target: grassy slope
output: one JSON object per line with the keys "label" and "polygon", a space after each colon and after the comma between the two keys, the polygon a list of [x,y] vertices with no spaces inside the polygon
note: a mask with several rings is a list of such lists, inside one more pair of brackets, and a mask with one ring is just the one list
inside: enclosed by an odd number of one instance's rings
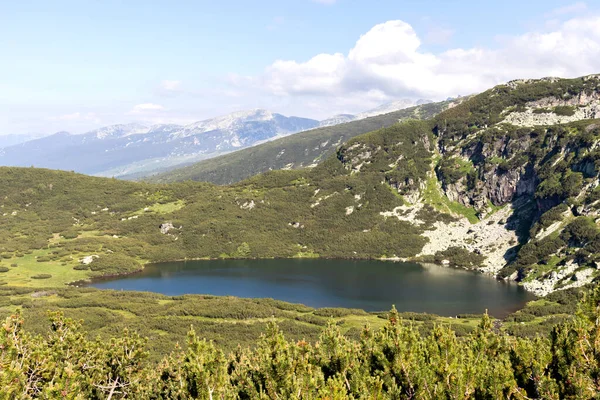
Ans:
{"label": "grassy slope", "polygon": [[[21,307],[29,329],[40,334],[47,328],[47,311],[62,310],[68,317],[84,320],[84,328],[94,336],[110,337],[126,327],[150,338],[151,348],[154,355],[164,355],[173,349],[176,342],[185,343],[185,337],[191,324],[204,337],[213,340],[221,347],[231,351],[239,344],[245,347],[253,345],[265,328],[267,321],[277,321],[289,338],[314,340],[332,318],[345,334],[357,338],[360,331],[366,324],[376,329],[383,325],[384,319],[361,310],[341,309],[315,309],[297,304],[292,304],[269,299],[242,299],[227,297],[192,295],[171,297],[150,293],[106,291],[76,288],[62,289],[50,288],[40,289],[0,287],[0,320]],[[421,314],[405,313],[403,318],[416,319],[417,324],[432,321],[437,317]],[[463,333],[468,332],[477,323],[477,315],[460,321]],[[438,317],[440,323],[453,324],[453,319]]]}
{"label": "grassy slope", "polygon": [[[0,274],[0,281],[29,286],[41,284],[32,277],[44,271],[52,275],[49,282],[56,284],[82,279],[87,276],[130,272],[141,268],[140,263],[188,258],[287,257],[326,257],[378,258],[384,256],[408,257],[416,255],[426,241],[420,235],[428,225],[416,226],[380,214],[403,204],[403,199],[391,185],[407,173],[417,178],[420,170],[429,165],[431,153],[421,138],[428,135],[429,124],[411,121],[369,135],[352,150],[348,148],[341,154],[310,170],[276,171],[255,177],[237,185],[225,187],[192,182],[163,185],[129,182],[33,168],[0,168],[0,180],[5,183],[4,198],[0,202],[2,229],[0,233],[0,265],[20,264]],[[385,145],[387,152],[374,154],[370,164],[363,166],[359,175],[353,172],[355,161],[368,147],[375,149]],[[78,261],[87,256],[99,256],[105,264],[92,263],[87,271]],[[399,172],[388,168],[389,158],[400,158],[410,170],[398,165]],[[159,225],[171,221],[174,227],[167,235],[161,233]],[[354,207],[354,212],[347,214],[347,207]],[[399,138],[410,138],[404,145]]]}
{"label": "grassy slope", "polygon": [[[315,309],[298,304],[292,304],[270,299],[243,299],[202,295],[168,296],[152,293],[100,290],[89,288],[21,288],[0,286],[0,321],[20,308],[26,323],[25,329],[34,333],[46,333],[48,328],[48,311],[62,310],[67,317],[83,320],[84,328],[91,337],[109,338],[119,334],[126,328],[148,338],[151,358],[157,360],[172,351],[177,343],[185,347],[187,333],[192,325],[200,337],[214,341],[222,349],[233,352],[239,344],[243,347],[253,346],[264,331],[269,321],[276,321],[288,339],[314,341],[330,320],[334,321],[346,336],[358,339],[363,327],[380,328],[385,322],[386,313],[367,313],[361,310],[334,308]],[[499,328],[517,336],[534,337],[538,334],[548,334],[554,324],[573,315],[579,296],[577,291],[571,290],[551,295],[548,299],[530,302],[525,308],[496,323]],[[400,314],[404,323],[415,325],[421,333],[428,333],[437,325],[449,326],[459,335],[467,334],[473,330],[480,320],[481,315],[461,315],[456,318],[406,312]]]}
{"label": "grassy slope", "polygon": [[151,182],[169,182],[190,180],[212,182],[218,184],[227,184],[234,183],[266,171],[282,169],[286,167],[295,168],[305,167],[323,160],[335,152],[338,146],[356,136],[395,124],[400,120],[409,118],[426,119],[430,118],[447,107],[449,103],[445,101],[418,106],[395,112],[335,126],[321,128],[299,133],[246,149],[200,162],[192,165],[147,178]]}

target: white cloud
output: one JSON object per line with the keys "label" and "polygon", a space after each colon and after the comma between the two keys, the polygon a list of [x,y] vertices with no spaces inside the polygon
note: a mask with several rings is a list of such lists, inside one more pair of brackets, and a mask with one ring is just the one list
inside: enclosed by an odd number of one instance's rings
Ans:
{"label": "white cloud", "polygon": [[159,111],[163,111],[166,109],[162,106],[157,104],[151,103],[142,103],[144,104],[139,104],[134,106],[128,113],[129,114],[142,114],[155,112]]}
{"label": "white cloud", "polygon": [[571,77],[600,72],[600,16],[586,16],[572,19],[561,23],[550,31],[531,32],[522,35],[501,38],[496,49],[479,47],[450,49],[437,53],[425,52],[421,47],[422,40],[409,24],[398,20],[390,21],[377,25],[359,38],[353,48],[345,55],[341,53],[317,55],[307,61],[279,60],[268,66],[262,76],[248,77],[233,76],[230,80],[236,86],[250,86],[256,89],[261,88],[268,94],[283,97],[303,96],[317,103],[319,98],[323,108],[331,107],[332,102],[344,102],[350,97],[362,97],[366,106],[375,92],[381,100],[403,97],[441,99],[451,96],[474,93],[515,78],[533,78],[547,76]]}

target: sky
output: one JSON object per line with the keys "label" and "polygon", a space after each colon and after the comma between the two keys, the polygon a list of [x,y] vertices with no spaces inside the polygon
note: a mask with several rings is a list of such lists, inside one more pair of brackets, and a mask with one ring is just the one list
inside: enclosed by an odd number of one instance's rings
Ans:
{"label": "sky", "polygon": [[0,134],[71,132],[81,133],[106,125],[129,122],[186,124],[240,110],[263,108],[283,114],[322,119],[341,113],[357,113],[397,99],[440,99],[479,92],[513,79],[550,76],[571,77],[600,73],[600,1],[527,0],[481,1],[461,0],[240,0],[198,1],[78,0],[72,1],[0,0]]}

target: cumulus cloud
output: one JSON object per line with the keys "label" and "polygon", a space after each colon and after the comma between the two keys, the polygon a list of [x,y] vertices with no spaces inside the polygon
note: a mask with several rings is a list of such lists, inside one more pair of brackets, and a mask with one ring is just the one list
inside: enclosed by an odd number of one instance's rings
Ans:
{"label": "cumulus cloud", "polygon": [[157,104],[151,103],[142,103],[144,104],[139,104],[134,106],[128,113],[129,114],[143,114],[150,113],[158,111],[162,111],[166,109],[162,106]]}
{"label": "cumulus cloud", "polygon": [[230,81],[235,85],[249,85],[266,90],[269,94],[279,96],[300,96],[342,99],[352,96],[363,96],[368,99],[378,98],[382,100],[403,97],[442,99],[451,96],[474,93],[515,78],[532,78],[548,76],[571,77],[600,72],[600,16],[587,16],[572,19],[561,23],[550,31],[528,33],[499,39],[497,48],[456,48],[436,53],[428,52],[422,49],[422,40],[409,23],[398,20],[390,21],[377,25],[360,37],[347,54],[319,54],[306,61],[279,60],[268,66],[262,76],[248,77],[232,76]]}

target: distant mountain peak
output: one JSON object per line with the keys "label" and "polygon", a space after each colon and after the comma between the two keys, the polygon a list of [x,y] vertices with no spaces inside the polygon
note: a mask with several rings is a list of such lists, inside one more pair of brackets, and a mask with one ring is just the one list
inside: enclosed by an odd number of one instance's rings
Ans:
{"label": "distant mountain peak", "polygon": [[432,100],[420,99],[415,101],[410,99],[401,99],[389,103],[383,104],[377,107],[360,113],[355,115],[349,114],[337,114],[320,122],[320,126],[323,127],[336,125],[379,115],[385,114],[420,105],[432,103]]}
{"label": "distant mountain peak", "polygon": [[321,127],[333,126],[336,125],[344,123],[350,122],[357,119],[358,118],[354,115],[350,114],[338,114],[331,117],[329,118],[321,121],[319,125]]}
{"label": "distant mountain peak", "polygon": [[360,119],[388,113],[408,108],[427,103],[431,103],[431,101],[422,99],[416,101],[409,99],[400,99],[395,101],[388,103],[383,104],[377,107],[358,114],[356,119]]}
{"label": "distant mountain peak", "polygon": [[177,136],[187,136],[191,132],[198,133],[219,130],[230,130],[243,123],[253,121],[268,121],[273,120],[275,114],[270,111],[263,109],[253,109],[249,110],[238,111],[223,115],[213,118],[199,121],[186,126],[183,131],[178,133]]}
{"label": "distant mountain peak", "polygon": [[148,127],[146,125],[135,123],[130,123],[126,124],[120,124],[112,125],[104,127],[86,133],[90,135],[95,135],[99,139],[112,138],[116,138],[138,133],[145,133],[148,131]]}
{"label": "distant mountain peak", "polygon": [[415,104],[418,105],[428,104],[433,103],[433,100],[427,99],[418,99]]}

